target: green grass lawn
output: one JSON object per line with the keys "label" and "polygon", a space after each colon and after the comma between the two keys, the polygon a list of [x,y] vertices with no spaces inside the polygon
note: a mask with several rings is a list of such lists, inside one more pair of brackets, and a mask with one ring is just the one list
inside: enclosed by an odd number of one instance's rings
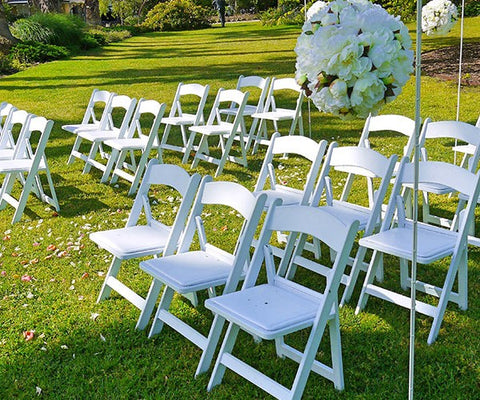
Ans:
{"label": "green grass lawn", "polygon": [[[170,104],[179,81],[211,84],[208,109],[218,88],[233,88],[239,74],[284,77],[293,75],[295,66],[294,47],[299,27],[266,28],[257,23],[240,23],[194,32],[160,33],[145,34],[78,57],[37,66],[0,80],[0,98],[28,111],[53,119],[56,123],[46,152],[61,205],[59,216],[32,196],[20,224],[9,225],[14,211],[10,206],[0,212],[0,269],[6,273],[0,276],[0,398],[34,398],[37,385],[45,398],[87,398],[241,399],[266,397],[265,393],[232,373],[227,373],[223,384],[208,395],[206,388],[209,376],[193,377],[201,351],[167,327],[153,341],[134,329],[139,311],[117,294],[100,304],[95,302],[110,260],[109,254],[87,239],[89,232],[123,226],[133,201],[123,180],[115,186],[101,184],[98,170],[82,176],[82,162],[65,165],[75,138],[61,130],[61,124],[79,122],[93,88],[101,88],[136,97],[152,98]],[[304,394],[305,398],[335,398],[406,399],[408,384],[408,364],[409,312],[379,300],[370,300],[364,312],[355,317],[354,310],[359,291],[358,287],[351,302],[340,311],[346,390],[338,393],[331,383],[315,375],[311,375]],[[471,247],[469,265],[469,310],[461,311],[453,304],[448,306],[438,340],[430,347],[426,343],[432,320],[422,316],[417,319],[416,374],[416,398],[455,399],[477,399],[480,392],[480,249]],[[422,77],[422,117],[437,120],[454,119],[456,112],[456,84]],[[272,343],[255,344],[249,335],[242,335],[236,352],[285,384],[290,384],[295,370],[294,363],[276,358]],[[313,139],[337,140],[341,145],[357,145],[363,124],[362,120],[344,121],[311,109],[311,130]],[[263,150],[249,158],[249,170],[228,163],[220,179],[236,181],[252,189],[262,162]],[[186,301],[178,297],[174,301],[175,312],[207,332],[212,317],[205,308],[191,309]],[[480,87],[464,87],[462,91],[460,119],[474,124],[478,116]],[[398,99],[386,106],[381,112],[414,116],[414,83],[412,78]],[[123,276],[137,292],[146,293],[150,281],[137,266],[137,260],[123,264]],[[222,232],[219,240],[230,244],[235,221],[229,213],[212,213],[209,228]],[[372,141],[375,148],[385,154],[400,153],[404,144],[401,138],[378,134]],[[448,263],[441,262],[419,269],[419,276],[442,284]],[[431,49],[458,43],[459,24],[447,38],[426,38],[424,48]],[[467,41],[480,41],[480,18],[466,19],[465,36]],[[297,172],[305,170],[304,165],[289,159],[282,179],[298,185]],[[386,258],[386,286],[398,287],[398,262]],[[436,144],[429,155],[452,162],[451,142]],[[165,162],[180,164],[180,155],[166,151]],[[455,208],[454,199],[435,203],[451,212]],[[214,166],[201,163],[197,172],[214,174]],[[36,338],[26,342],[21,332],[34,329]],[[319,356],[329,359],[327,339],[322,345]],[[19,278],[27,273],[34,279],[25,283]],[[292,341],[300,345],[305,338],[298,334]],[[303,108],[305,124],[308,133],[307,107]],[[356,197],[360,198],[365,192],[357,185]],[[166,195],[158,193],[159,203],[165,203]],[[53,244],[57,250],[46,249]]]}

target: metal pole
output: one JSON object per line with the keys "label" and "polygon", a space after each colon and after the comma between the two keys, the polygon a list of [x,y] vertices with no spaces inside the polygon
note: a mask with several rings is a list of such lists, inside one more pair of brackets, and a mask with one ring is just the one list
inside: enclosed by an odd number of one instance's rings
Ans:
{"label": "metal pole", "polygon": [[461,82],[462,69],[463,49],[464,24],[464,0],[462,0],[461,23],[460,41],[459,62],[458,78],[457,97],[457,103],[456,120],[459,121],[460,107]]}
{"label": "metal pole", "polygon": [[421,27],[422,13],[422,0],[417,0],[417,15],[416,38],[415,92],[415,126],[414,149],[414,165],[413,208],[412,266],[411,271],[411,296],[410,319],[410,334],[409,357],[409,377],[408,400],[414,400],[414,373],[415,351],[415,327],[416,305],[417,244],[418,203],[419,158],[419,139],[421,124],[420,110],[421,100],[421,49],[422,31]]}

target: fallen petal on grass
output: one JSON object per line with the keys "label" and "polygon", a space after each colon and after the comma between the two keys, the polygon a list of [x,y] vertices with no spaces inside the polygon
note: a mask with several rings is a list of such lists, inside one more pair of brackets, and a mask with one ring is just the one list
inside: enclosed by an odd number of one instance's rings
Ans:
{"label": "fallen petal on grass", "polygon": [[29,330],[27,331],[23,331],[23,336],[25,340],[26,341],[30,341],[34,339],[34,332],[33,330]]}

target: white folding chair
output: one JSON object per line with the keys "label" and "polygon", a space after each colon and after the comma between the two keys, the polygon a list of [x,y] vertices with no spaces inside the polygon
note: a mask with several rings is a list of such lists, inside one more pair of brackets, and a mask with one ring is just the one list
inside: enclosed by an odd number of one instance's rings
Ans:
{"label": "white folding chair", "polygon": [[[415,284],[416,290],[439,298],[437,305],[417,300],[416,311],[433,318],[433,323],[427,341],[430,345],[436,340],[447,305],[449,301],[457,303],[462,310],[467,309],[468,287],[467,273],[468,261],[467,230],[473,218],[476,201],[470,200],[458,219],[458,231],[451,230],[425,223],[418,223],[417,244],[417,261],[419,265],[432,263],[446,257],[451,257],[443,286],[439,287],[417,280]],[[413,221],[405,218],[405,207],[400,191],[402,185],[412,185],[414,180],[414,165],[409,163],[399,171],[381,228],[379,233],[363,238],[359,241],[359,245],[374,250],[360,295],[356,311],[357,314],[365,307],[369,296],[375,296],[406,308],[411,308],[411,297],[377,286],[373,284],[373,277],[384,253],[393,255],[400,258],[400,281],[402,289],[407,290],[412,284],[408,269],[408,261],[412,262],[413,230]],[[477,199],[480,191],[480,176],[458,166],[442,162],[426,161],[419,164],[419,183],[430,185],[444,185],[466,195],[471,199]],[[453,292],[452,287],[458,276],[458,292]],[[419,267],[419,277],[423,267]]]}
{"label": "white folding chair", "polygon": [[[68,132],[75,133],[82,130],[88,130],[90,129],[95,130],[100,129],[102,119],[104,119],[109,125],[111,121],[108,119],[109,105],[112,99],[117,94],[104,90],[94,89],[88,103],[82,120],[80,124],[71,124],[63,125],[62,129]],[[95,107],[103,107],[103,111],[99,119],[96,113]],[[111,126],[105,126],[104,129],[109,129]]]}
{"label": "white folding chair", "polygon": [[[136,293],[117,278],[121,264],[125,260],[147,256],[154,256],[165,252],[170,253],[176,250],[179,239],[184,229],[186,220],[200,182],[200,175],[196,174],[191,176],[179,166],[167,164],[159,164],[157,160],[150,160],[144,178],[141,184],[125,227],[117,229],[95,232],[90,234],[90,239],[113,255],[113,258],[96,302],[109,298],[112,288],[142,311],[142,315],[148,320],[153,310],[154,304],[146,304],[146,300]],[[183,197],[172,226],[170,226],[155,219],[152,215],[152,209],[149,199],[149,192],[152,187],[156,187],[163,185],[174,189]],[[142,209],[145,215],[146,224],[141,224],[141,217]]]}
{"label": "white folding chair", "polygon": [[[269,88],[270,78],[263,78],[259,76],[246,76],[240,75],[238,79],[236,89],[243,91],[247,88],[250,94],[249,99],[252,100],[252,89],[260,90],[257,103],[255,104],[246,104],[242,115],[252,117],[252,120],[247,138],[245,138],[246,142],[245,148],[248,153],[249,149],[257,128],[259,120],[251,116],[254,114],[263,112],[266,96]],[[237,107],[232,103],[227,109],[220,109],[220,113],[232,116],[236,115]]]}
{"label": "white folding chair", "polygon": [[[311,204],[322,209],[347,224],[355,220],[359,221],[358,232],[363,232],[363,237],[371,235],[380,227],[382,206],[396,165],[397,156],[393,155],[388,159],[379,153],[369,148],[356,146],[348,147],[337,147],[335,142],[332,152],[326,158],[322,172],[322,180],[318,182]],[[375,195],[369,201],[368,205],[358,203],[351,200],[352,196],[337,200],[333,198],[332,180],[329,174],[331,168],[354,171],[354,176],[380,180],[374,191]],[[341,305],[349,301],[352,294],[360,271],[366,271],[367,267],[364,263],[366,248],[360,246],[354,257],[349,259],[351,270],[343,275],[341,283],[346,285],[341,301]],[[382,269],[378,269],[377,279],[383,280]],[[315,242],[315,252],[319,254],[319,245]],[[323,193],[325,194],[325,203],[320,200]]]}
{"label": "white folding chair", "polygon": [[[277,131],[273,135],[262,165],[258,179],[254,189],[254,193],[265,193],[268,195],[267,206],[270,205],[275,198],[281,198],[283,205],[297,204],[306,205],[310,203],[313,192],[318,175],[327,146],[327,142],[324,140],[317,142],[309,138],[300,136],[281,136]],[[274,161],[274,156],[286,154],[299,156],[309,161],[310,165],[306,178],[301,180],[305,183],[301,190],[282,183],[282,179],[278,180],[276,175],[288,174],[285,169],[275,172]]]}
{"label": "white folding chair", "polygon": [[5,107],[9,110],[7,114],[0,133],[0,160],[11,159],[13,158],[16,144],[15,136],[19,137],[21,132],[27,124],[27,123],[32,116],[33,115],[23,110],[19,110],[12,106],[12,107]]}
{"label": "white folding chair", "polygon": [[[95,159],[99,151],[102,158],[108,158],[108,156],[103,150],[102,143],[109,139],[123,138],[126,135],[132,115],[134,111],[137,100],[124,95],[115,95],[108,105],[108,109],[106,113],[106,117],[101,120],[99,129],[76,130],[77,136],[68,161],[68,165],[74,162],[74,158],[78,158],[86,162],[82,173],[88,173],[92,166],[104,172],[105,170],[105,165]],[[120,126],[114,124],[112,113],[116,110],[123,114]],[[83,140],[91,143],[88,155],[83,154],[79,149]]]}
{"label": "white folding chair", "polygon": [[[247,102],[249,94],[234,89],[230,90],[219,89],[213,106],[206,124],[189,127],[190,135],[183,161],[185,164],[191,151],[192,151],[195,139],[197,133],[202,135],[192,163],[192,168],[196,167],[200,160],[206,161],[214,164],[218,166],[214,177],[218,177],[221,173],[227,160],[247,167],[247,162],[245,144],[246,131],[243,116],[243,112]],[[232,122],[228,122],[222,119],[220,111],[223,103],[231,104],[232,102],[236,104],[237,108],[236,114]],[[220,158],[215,158],[209,154],[209,147],[208,138],[213,137],[218,138],[221,150],[221,154]],[[235,137],[239,139],[240,151],[240,156],[234,156],[230,154]]]}
{"label": "white folding chair", "polygon": [[[112,149],[102,177],[101,182],[107,181],[113,168],[113,175],[111,179],[111,184],[115,183],[121,177],[132,183],[128,195],[133,195],[136,191],[146,167],[152,147],[158,144],[158,131],[166,106],[164,103],[161,104],[154,100],[150,100],[140,99],[137,106],[128,130],[124,137],[115,139],[109,139],[104,142],[104,146],[108,146]],[[140,159],[137,164],[134,151],[141,151]],[[151,116],[148,122],[142,121],[145,116]],[[130,156],[130,163],[124,161],[129,154]],[[143,132],[148,130],[147,135]],[[147,128],[150,123],[150,129]]]}
{"label": "white folding chair", "polygon": [[[216,314],[209,336],[212,342],[220,335],[225,319],[229,324],[208,385],[208,390],[221,383],[227,367],[275,397],[281,399],[301,399],[310,371],[314,372],[332,381],[337,389],[342,390],[344,385],[338,305],[338,289],[357,230],[358,221],[346,225],[335,217],[321,209],[305,206],[282,206],[273,208],[273,212],[269,213],[263,227],[260,241],[261,245],[256,249],[241,290],[207,300],[204,305]],[[235,356],[232,352],[240,329],[266,340],[275,340],[276,352],[279,357],[286,357],[299,364],[292,387],[287,388]],[[276,270],[273,255],[268,243],[274,231],[291,231],[289,242],[295,243],[298,239],[296,233],[300,233],[300,243],[309,234],[335,249],[337,255],[332,266],[319,264],[302,257],[301,250],[294,246],[286,246],[293,250],[285,254]],[[284,277],[278,273],[293,264],[301,266],[326,278],[324,284],[315,280],[307,287]],[[331,367],[316,359],[318,348],[328,324],[331,346]],[[303,352],[284,342],[285,335],[309,328],[310,332]],[[213,351],[205,353],[197,372],[206,372]],[[265,260],[267,283],[263,284],[256,283],[262,263]],[[213,350],[209,343],[208,350]]]}
{"label": "white folding chair", "polygon": [[[204,124],[204,108],[209,91],[210,86],[197,84],[196,83],[190,84],[179,83],[169,115],[170,116],[162,118],[162,124],[166,125],[158,149],[158,157],[161,162],[163,158],[163,149],[166,149],[186,153],[188,136],[185,127]],[[172,126],[176,126],[180,128],[181,137],[182,141],[182,145],[167,143]],[[195,113],[188,113],[183,111],[187,106],[185,103],[193,97],[197,101]]]}
{"label": "white folding chair", "polygon": [[[215,287],[225,285],[222,293],[228,293],[236,289],[241,272],[248,262],[250,256],[249,251],[253,237],[261,216],[266,196],[255,197],[252,193],[239,184],[231,182],[211,182],[211,177],[207,176],[203,180],[187,224],[186,232],[183,238],[177,253],[165,253],[163,257],[140,262],[140,268],[153,276],[154,280],[147,298],[147,305],[154,305],[162,286],[166,285],[149,334],[149,338],[158,333],[163,329],[163,324],[167,324],[203,350],[207,347],[207,338],[194,328],[174,315],[169,311],[174,292],[184,295],[208,289],[209,295],[215,295]],[[208,241],[203,225],[202,212],[205,206],[226,206],[240,214],[243,224],[238,226],[238,235],[233,253],[212,244]],[[200,250],[192,250],[192,239],[197,230],[200,243]],[[148,319],[140,317],[136,327],[141,329],[146,326]]]}
{"label": "white folding chair", "polygon": [[[396,134],[404,135],[407,139],[407,142],[403,148],[402,154],[398,155],[400,159],[404,157],[411,159],[413,155],[415,132],[415,121],[405,116],[393,114],[375,116],[369,115],[365,122],[358,145],[360,147],[364,147],[371,148],[370,134],[373,132],[392,132]],[[342,198],[348,197],[350,192],[354,177],[354,173],[346,168],[341,171],[349,173],[348,177],[343,189]],[[367,179],[369,199],[373,199],[373,189],[372,180],[368,178]],[[423,143],[424,129],[420,133],[419,143]],[[395,175],[400,163],[396,163],[394,174]]]}
{"label": "white folding chair", "polygon": [[7,117],[11,111],[13,109],[17,109],[12,104],[4,101],[5,102],[0,103],[0,130],[2,129]]}
{"label": "white folding chair", "polygon": [[[53,121],[40,117],[29,114],[18,138],[12,159],[0,160],[0,174],[5,174],[4,180],[0,189],[0,209],[6,208],[7,203],[11,205],[16,209],[12,220],[12,224],[20,220],[26,205],[29,194],[33,191],[36,196],[41,200],[51,205],[58,211],[60,209],[53,183],[45,155],[45,150],[50,133],[53,126]],[[17,178],[24,185],[18,201],[11,194],[14,184]],[[42,183],[40,179],[40,172],[45,172],[51,195],[49,196],[44,193]],[[34,153],[31,144],[31,137],[34,132],[39,132],[39,138]]]}
{"label": "white folding chair", "polygon": [[[424,142],[421,143],[421,157],[423,161],[431,160],[427,153],[426,144],[433,139],[448,138],[455,139],[464,143],[472,148],[472,156],[468,158],[468,162],[464,162],[461,166],[472,172],[477,170],[480,157],[480,128],[475,127],[470,124],[459,121],[448,121],[430,122],[428,119],[425,124]],[[423,198],[423,221],[427,223],[434,223],[446,227],[451,227],[452,221],[448,219],[437,216],[430,213],[430,208],[429,193],[433,193],[438,195],[449,194],[456,192],[452,188],[445,185],[426,183],[418,186],[422,192]]]}
{"label": "white folding chair", "polygon": [[[304,96],[304,92],[296,82],[294,78],[272,78],[264,109],[262,112],[254,113],[251,117],[256,118],[260,121],[253,149],[253,154],[257,151],[259,144],[267,145],[271,142],[268,138],[267,125],[267,121],[273,122],[275,132],[279,131],[278,126],[278,122],[291,120],[289,135],[293,135],[298,124],[299,135],[304,135],[302,113],[302,107]],[[298,96],[296,100],[296,104],[294,108],[285,108],[279,107],[279,97],[278,92],[283,93],[293,91],[297,92]]]}
{"label": "white folding chair", "polygon": [[[464,167],[468,165],[469,158],[474,155],[476,148],[476,146],[469,144],[457,144],[451,148],[455,152],[463,153],[464,155],[460,164],[463,168]],[[475,125],[475,127],[480,128],[480,116],[479,116]]]}

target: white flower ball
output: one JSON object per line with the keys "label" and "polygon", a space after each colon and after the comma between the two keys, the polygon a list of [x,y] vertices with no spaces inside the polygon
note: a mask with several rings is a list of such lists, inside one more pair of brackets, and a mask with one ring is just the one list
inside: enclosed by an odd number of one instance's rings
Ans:
{"label": "white flower ball", "polygon": [[422,31],[428,35],[444,35],[448,34],[456,22],[458,17],[457,12],[457,8],[450,0],[432,0],[422,8]]}
{"label": "white flower ball", "polygon": [[321,111],[334,114],[344,118],[367,117],[369,113],[377,113],[384,104],[396,98],[413,71],[413,52],[410,47],[412,43],[407,29],[398,17],[391,16],[381,6],[372,4],[369,0],[335,0],[328,3],[321,1],[314,3],[307,13],[307,20],[298,39],[295,49],[297,55],[296,70],[296,79],[313,102]]}

